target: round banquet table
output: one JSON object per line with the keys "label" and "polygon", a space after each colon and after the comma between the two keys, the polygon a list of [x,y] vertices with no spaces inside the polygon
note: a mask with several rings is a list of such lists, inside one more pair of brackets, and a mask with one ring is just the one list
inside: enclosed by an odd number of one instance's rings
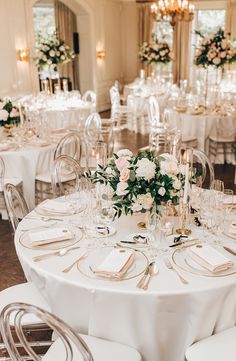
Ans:
{"label": "round banquet table", "polygon": [[[196,112],[196,114],[189,112],[179,112],[173,109],[167,111],[170,113],[168,122],[169,122],[170,127],[176,127],[181,130],[183,138],[186,137],[193,137],[197,139],[198,143],[198,149],[206,152],[206,141],[210,135],[215,133],[216,129],[217,120],[222,116],[218,113],[214,112],[205,114]],[[235,113],[234,113],[223,118],[229,122],[230,126],[234,128],[236,133],[236,120]]]}
{"label": "round banquet table", "polygon": [[[132,279],[115,282],[110,280],[95,279],[84,275],[75,267],[68,273],[62,273],[62,270],[76,260],[80,255],[84,254],[86,247],[94,246],[98,247],[104,245],[103,240],[83,237],[78,244],[82,248],[71,251],[62,257],[52,257],[40,262],[33,262],[33,256],[50,252],[27,248],[21,244],[20,240],[26,229],[34,229],[39,226],[50,227],[50,222],[42,222],[35,212],[29,215],[29,217],[34,215],[34,219],[25,218],[20,224],[15,235],[15,247],[27,279],[33,282],[48,302],[53,312],[77,330],[95,336],[123,343],[136,348],[142,355],[144,361],[183,361],[186,348],[194,342],[232,326],[236,323],[236,274],[223,277],[206,277],[192,274],[181,270],[181,274],[189,281],[187,285],[181,283],[174,272],[166,268],[160,255],[157,259],[160,274],[153,278],[146,292],[135,287],[141,276]],[[126,239],[127,235],[134,232],[138,232],[137,223],[140,220],[138,216],[123,216],[112,224],[117,232],[112,236],[107,238],[107,244],[114,245],[119,241]],[[80,214],[65,217],[57,224],[81,225],[82,219]],[[202,233],[195,229],[193,235],[197,237]],[[232,242],[225,236],[225,242]]]}

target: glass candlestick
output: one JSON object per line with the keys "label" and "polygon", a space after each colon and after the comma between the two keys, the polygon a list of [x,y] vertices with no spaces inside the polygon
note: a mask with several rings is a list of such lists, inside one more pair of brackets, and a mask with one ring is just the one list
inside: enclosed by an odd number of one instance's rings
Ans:
{"label": "glass candlestick", "polygon": [[187,203],[183,203],[183,200],[180,204],[180,228],[176,229],[176,231],[178,234],[189,235],[193,232],[188,228],[189,222],[189,204]]}

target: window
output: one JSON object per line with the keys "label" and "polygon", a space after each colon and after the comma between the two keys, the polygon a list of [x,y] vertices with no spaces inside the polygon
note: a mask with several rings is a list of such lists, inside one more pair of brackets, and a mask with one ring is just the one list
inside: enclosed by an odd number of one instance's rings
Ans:
{"label": "window", "polygon": [[55,14],[54,7],[48,6],[44,6],[36,5],[33,9],[33,18],[34,28],[35,40],[36,46],[38,46],[40,37],[43,38],[47,38],[54,33],[56,29],[55,20]]}

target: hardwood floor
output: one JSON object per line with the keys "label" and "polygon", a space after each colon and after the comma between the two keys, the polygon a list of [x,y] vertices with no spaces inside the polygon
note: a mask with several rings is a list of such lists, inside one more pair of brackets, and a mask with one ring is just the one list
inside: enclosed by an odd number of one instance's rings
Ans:
{"label": "hardwood floor", "polygon": [[[23,282],[24,282],[24,276],[19,262],[15,251],[13,239],[11,235],[10,229],[7,221],[0,221],[0,291],[7,287]],[[135,152],[140,148],[148,144],[148,137],[140,134],[136,134],[126,130],[115,133],[115,150],[125,148],[129,148],[131,151]],[[225,164],[223,165],[217,165],[215,168],[216,178],[224,181],[226,188],[230,188],[235,190],[234,181],[234,166]],[[104,119],[105,118],[107,114],[103,114]]]}

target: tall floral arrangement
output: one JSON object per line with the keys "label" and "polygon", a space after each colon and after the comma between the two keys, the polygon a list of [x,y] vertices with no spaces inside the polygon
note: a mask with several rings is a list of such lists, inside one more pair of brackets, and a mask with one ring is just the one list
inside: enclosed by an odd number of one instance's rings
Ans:
{"label": "tall floral arrangement", "polygon": [[50,38],[46,39],[42,39],[38,48],[37,49],[37,57],[35,58],[36,64],[39,68],[49,67],[53,67],[56,68],[56,67],[64,64],[69,62],[73,60],[75,56],[73,49],[66,45],[64,41],[63,40],[59,38],[57,34],[55,34]]}
{"label": "tall floral arrangement", "polygon": [[20,117],[19,110],[16,105],[15,106],[9,98],[5,98],[4,100],[0,99],[0,126],[8,125],[12,124],[16,124],[20,122]]}
{"label": "tall floral arrangement", "polygon": [[155,153],[151,151],[142,152],[134,156],[129,149],[125,149],[119,151],[110,158],[106,166],[99,166],[99,169],[94,174],[88,173],[87,176],[95,182],[101,183],[107,185],[111,188],[113,196],[115,215],[119,217],[122,213],[129,214],[139,211],[144,212],[152,208],[153,205],[160,205],[164,202],[170,201],[174,204],[178,204],[184,176],[180,171],[176,158],[169,154],[164,154],[160,157],[156,157]]}
{"label": "tall floral arrangement", "polygon": [[174,56],[172,51],[168,43],[164,41],[159,41],[157,40],[150,43],[144,42],[140,48],[139,54],[140,60],[143,62],[156,63],[168,63],[173,60],[174,60]]}
{"label": "tall floral arrangement", "polygon": [[199,45],[196,49],[194,59],[194,63],[199,66],[206,68],[209,66],[213,66],[217,68],[222,67],[227,63],[231,63],[236,61],[236,49],[226,37],[223,30],[219,29],[216,33],[205,36],[202,35],[200,31],[195,31],[201,38]]}

